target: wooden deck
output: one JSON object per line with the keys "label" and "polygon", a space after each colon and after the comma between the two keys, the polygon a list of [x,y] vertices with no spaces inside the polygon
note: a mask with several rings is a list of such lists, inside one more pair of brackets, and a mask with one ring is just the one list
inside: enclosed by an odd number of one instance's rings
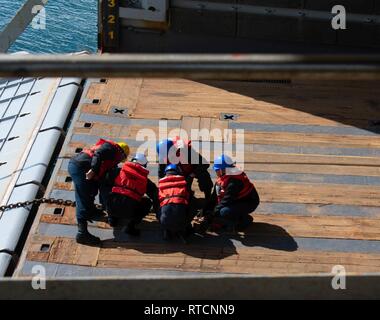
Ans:
{"label": "wooden deck", "polygon": [[[343,265],[349,273],[380,272],[380,112],[379,83],[339,82],[295,82],[289,83],[192,81],[180,79],[110,79],[105,82],[92,80],[88,85],[76,114],[49,186],[48,193],[55,198],[74,199],[72,183],[68,180],[67,163],[71,155],[102,137],[129,141],[134,152],[142,142],[136,141],[136,133],[146,127],[158,134],[159,119],[168,119],[169,130],[181,128],[188,131],[194,128],[245,129],[245,170],[254,181],[263,201],[254,216],[254,225],[243,233],[218,235],[209,232],[204,238],[195,236],[189,245],[162,242],[159,226],[153,215],[147,217],[142,226],[143,233],[140,239],[131,238],[101,222],[92,225],[92,231],[104,240],[100,248],[77,245],[74,240],[76,230],[74,209],[47,205],[41,206],[23,254],[17,275],[30,275],[34,264],[46,265],[48,276],[81,275],[166,274],[213,273],[245,273],[262,275],[283,274],[329,273],[335,265]],[[151,154],[152,179],[157,182],[157,167]],[[221,120],[224,113],[239,115],[235,120]]]}

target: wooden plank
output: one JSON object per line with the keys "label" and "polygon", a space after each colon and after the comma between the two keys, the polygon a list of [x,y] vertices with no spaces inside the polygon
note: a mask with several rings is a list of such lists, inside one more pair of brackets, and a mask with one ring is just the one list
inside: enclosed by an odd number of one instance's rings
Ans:
{"label": "wooden plank", "polygon": [[354,205],[373,206],[380,207],[380,188],[372,186],[354,186],[344,185],[322,184],[310,184],[302,183],[294,184],[275,182],[256,181],[255,183],[261,198],[266,202],[304,203],[332,204],[345,205]]}
{"label": "wooden plank", "polygon": [[[267,202],[303,203],[347,205],[370,206],[380,206],[380,187],[377,186],[363,185],[330,184],[316,183],[312,184],[308,183],[299,183],[301,182],[290,183],[275,181],[270,181],[256,180],[254,183],[260,195],[261,200]],[[156,183],[158,178],[152,175],[151,180]],[[65,189],[71,188],[71,184],[66,183]],[[54,187],[62,187],[62,183],[57,183]],[[200,197],[203,197],[202,193],[198,192],[195,194]],[[193,187],[196,192],[197,187],[195,183]]]}
{"label": "wooden plank", "polygon": [[[257,144],[264,145],[271,144],[285,146],[321,147],[338,148],[372,148],[376,149],[380,148],[380,136],[358,136],[323,134],[310,134],[279,132],[254,132],[244,131],[244,144]],[[158,138],[159,132],[158,126],[126,126],[114,124],[97,123],[93,123],[91,128],[84,128],[85,122],[76,122],[75,134],[87,134],[102,137],[108,137],[118,139],[131,139],[135,140],[139,132],[146,130],[153,131]],[[202,126],[208,126],[212,129],[219,129],[223,135],[224,130],[228,129],[228,122],[209,118],[189,117],[185,117],[182,124],[182,129],[190,135],[192,129],[198,129]],[[173,137],[177,135],[174,131],[175,127],[168,130],[169,137]],[[216,140],[214,135],[211,135],[211,141],[223,141],[223,138],[218,137]],[[236,136],[235,131],[232,131],[232,141],[236,142]],[[198,136],[194,138],[191,140],[198,140]]]}
{"label": "wooden plank", "polygon": [[[305,215],[273,214],[263,214],[253,213],[255,223],[249,228],[244,230],[243,234],[257,236],[262,235],[270,237],[275,237],[283,236],[285,231],[294,237],[340,239],[371,240],[380,240],[380,219],[375,218],[371,218],[331,216],[310,216],[305,213]],[[43,214],[40,219],[40,223],[48,223],[70,225],[76,225],[75,208],[67,207],[63,216],[56,216],[49,214]],[[154,213],[150,213],[144,220],[140,228],[144,230],[159,230],[160,227]],[[104,222],[97,222],[96,227],[103,229],[110,229],[110,226]],[[109,252],[117,251],[117,249],[113,249]],[[167,249],[163,247],[163,252]]]}
{"label": "wooden plank", "polygon": [[[267,261],[261,261],[253,264],[251,261],[239,261],[235,264],[228,261],[222,261],[218,272],[231,273],[241,273],[263,275],[287,275],[308,274],[331,273],[334,266],[341,265],[338,260],[333,260],[331,264],[309,263],[305,264],[301,262],[293,262],[285,263],[281,262],[277,263],[271,261],[269,256]],[[368,272],[378,272],[378,266],[372,267],[354,264],[352,265],[345,265],[345,268],[348,273],[362,274]]]}
{"label": "wooden plank", "polygon": [[[127,138],[128,137],[128,131],[125,130],[129,128],[129,127],[122,126],[120,125],[100,123],[93,123],[91,128],[84,128],[85,122],[81,122],[79,121],[75,123],[75,128],[74,130],[75,134],[86,134],[98,136],[116,137],[121,138],[123,139]],[[124,138],[123,133],[125,136],[126,132],[127,134]],[[134,139],[137,136],[133,136]]]}
{"label": "wooden plank", "polygon": [[309,155],[295,154],[263,153],[258,153],[246,152],[244,156],[244,162],[247,163],[287,164],[316,164],[323,165],[366,166],[380,166],[380,157],[368,157],[346,156],[324,155]]}
{"label": "wooden plank", "polygon": [[[126,243],[113,243],[109,242],[102,248],[86,247],[76,244],[74,239],[56,238],[50,252],[49,262],[110,268],[122,268],[155,269],[188,271],[264,274],[290,274],[331,272],[333,265],[344,265],[347,271],[361,273],[374,272],[380,268],[380,254],[375,254],[309,251],[301,250],[294,252],[279,251],[254,247],[212,247],[202,246],[200,252],[195,245],[192,251],[190,246],[181,245],[165,246],[160,244]],[[35,245],[52,241],[47,237],[40,237]],[[41,257],[29,255],[31,261],[45,261]],[[219,253],[223,249],[223,256]]]}
{"label": "wooden plank", "polygon": [[95,267],[97,265],[100,249],[99,247],[83,246],[77,245],[77,250],[75,251],[75,255],[74,262],[76,265],[89,266]]}
{"label": "wooden plank", "polygon": [[[134,250],[134,244],[125,243],[123,247],[118,247],[118,254],[111,253],[109,248],[102,248],[99,255],[98,266],[105,267],[120,268],[154,269],[187,271],[210,272],[265,274],[291,274],[331,272],[333,266],[338,265],[345,265],[347,272],[354,272],[363,273],[369,270],[373,272],[380,267],[380,255],[376,254],[360,254],[312,251],[303,251],[293,252],[277,251],[252,247],[253,248],[234,248],[229,255],[222,259],[214,258],[201,258],[198,253],[194,252],[193,255],[182,248],[178,248],[179,252],[167,254],[161,252],[160,245],[154,245],[150,244],[150,253],[146,253],[140,243],[138,250]],[[158,250],[156,255],[151,253],[155,246]],[[212,250],[212,246],[207,249]]]}
{"label": "wooden plank", "polygon": [[200,126],[200,122],[201,118],[199,117],[189,117],[185,116],[187,117],[182,117],[181,126],[182,134],[185,134],[184,138],[189,140],[194,139],[192,135],[192,130],[197,130],[199,131]]}
{"label": "wooden plank", "polygon": [[317,174],[341,175],[364,176],[380,176],[380,167],[351,166],[330,165],[308,164],[265,164],[245,163],[244,166],[244,170],[248,171],[259,172],[287,173],[294,173]]}
{"label": "wooden plank", "polygon": [[[110,125],[106,125],[102,123],[93,123],[92,128],[84,128],[84,122],[81,122],[78,128],[75,129],[74,134],[87,134],[92,136],[107,137],[117,139],[127,139],[136,140],[138,135],[147,130],[154,133],[156,137],[159,137],[159,129],[157,125],[156,127],[150,126],[139,126],[135,125],[129,126],[125,126],[114,124]],[[193,119],[190,117],[186,117],[192,119],[191,121],[187,120],[183,123],[182,128],[189,136],[187,136],[193,140],[201,140],[206,141],[204,137],[203,138],[198,135],[194,136],[197,131],[193,131],[193,137],[191,137],[192,129],[200,129],[199,119],[206,119],[197,117]],[[217,136],[211,131],[210,141],[223,141],[223,134],[225,129],[228,129],[228,122],[214,119],[209,119],[211,128],[221,130],[222,135],[218,134]],[[167,134],[169,138],[173,138],[179,135],[181,128],[172,128],[168,128]]]}
{"label": "wooden plank", "polygon": [[212,118],[204,117],[203,116],[200,120],[200,122],[199,129],[202,130],[209,130],[210,132],[211,128],[211,122]]}
{"label": "wooden plank", "polygon": [[104,241],[102,247],[102,249],[99,256],[100,257],[107,254],[124,256],[127,249],[131,255],[152,254],[169,254],[175,256],[183,256],[184,252],[191,255],[197,255],[197,256],[209,259],[214,258],[218,258],[222,256],[224,247],[222,246],[206,246],[198,244],[192,244],[191,246],[180,243],[173,242],[163,243],[158,244],[154,242],[150,243],[138,242],[130,242],[126,243],[124,242]]}
{"label": "wooden plank", "polygon": [[62,224],[67,225],[76,225],[75,210],[75,208],[71,208],[67,207],[63,216],[60,216],[48,214],[42,214],[40,220],[41,223]]}
{"label": "wooden plank", "polygon": [[140,78],[134,78],[120,79],[114,78],[116,79],[107,79],[108,83],[104,84],[93,83],[90,87],[87,96],[87,98],[91,100],[96,99],[101,99],[100,103],[96,105],[92,104],[84,104],[82,107],[82,112],[98,114],[109,114],[112,107],[120,107],[127,108],[129,113],[133,113],[137,105],[140,92],[144,80]]}
{"label": "wooden plank", "polygon": [[[375,99],[374,101],[379,101],[374,93],[377,83],[367,83],[368,87],[353,86],[346,88],[343,83],[335,81],[335,88],[331,87],[323,87],[315,83],[314,87],[302,84],[287,86],[283,86],[263,84],[226,81],[209,81],[207,84],[228,92],[237,94],[241,97],[251,98],[261,101],[268,101],[273,104],[278,104],[304,112],[319,111],[319,114],[328,114],[340,116],[372,116],[377,112],[368,100]],[[356,103],[360,103],[361,107],[357,108]]]}
{"label": "wooden plank", "polygon": [[28,248],[27,255],[26,254],[27,259],[31,261],[35,261],[48,262],[49,257],[51,249],[56,239],[55,237],[49,237],[37,235],[33,235],[31,238]]}
{"label": "wooden plank", "polygon": [[65,238],[61,238],[57,237],[50,251],[49,259],[48,262],[53,263],[59,263],[74,264],[75,258],[74,260],[76,250],[76,246],[73,240],[71,239]]}
{"label": "wooden plank", "polygon": [[95,266],[97,262],[98,257],[100,248],[96,247],[92,247],[80,245],[76,243],[75,239],[61,238],[57,238],[52,247],[50,251],[49,262],[54,263],[72,264],[86,266]]}
{"label": "wooden plank", "polygon": [[[340,125],[334,116],[348,121],[347,117],[356,118],[363,125],[375,116],[371,103],[367,102],[377,98],[371,92],[370,88],[366,90],[355,90],[351,88],[345,91],[341,88],[346,95],[342,95],[355,106],[347,108],[341,97],[337,98],[336,93],[337,88],[332,86],[328,88],[302,91],[302,86],[283,88],[277,90],[273,100],[273,88],[263,86],[259,84],[249,84],[247,93],[243,83],[234,84],[223,82],[215,82],[210,85],[203,84],[192,81],[175,79],[179,81],[149,79],[144,81],[144,85],[141,85],[142,81],[130,84],[124,80],[119,79],[104,85],[93,85],[94,89],[89,91],[89,97],[101,98],[106,107],[101,106],[97,112],[104,112],[109,109],[107,102],[112,98],[114,103],[126,98],[131,92],[133,101],[121,101],[121,105],[132,105],[132,116],[143,118],[162,118],[163,113],[176,119],[181,118],[187,105],[191,104],[202,105],[202,107],[191,107],[192,114],[199,116],[213,117],[217,118],[221,112],[227,112],[232,109],[236,112],[241,112],[243,116],[242,120],[269,123],[332,124]],[[292,100],[301,102],[305,110],[290,110],[286,108]],[[253,93],[259,98],[269,96],[275,103],[267,103],[249,96]],[[305,96],[313,102],[312,106],[305,105]],[[137,112],[147,112],[150,116],[138,116]],[[323,112],[324,107],[326,111],[326,119],[320,116]],[[320,99],[322,94],[323,103],[319,104],[315,97]],[[316,115],[304,113],[308,109]],[[359,98],[352,100],[352,96],[357,97],[359,92]],[[129,90],[119,90],[127,86]],[[289,93],[293,93],[293,97],[289,98]],[[93,106],[88,106],[91,113]],[[294,94],[294,92],[304,92],[301,94]],[[147,108],[145,102],[151,103]],[[356,108],[356,104],[360,104],[360,108]],[[172,108],[167,108],[169,103]],[[139,96],[140,101],[136,103]],[[364,120],[362,114],[366,115]],[[138,108],[134,107],[138,104]]]}
{"label": "wooden plank", "polygon": [[[210,141],[220,142],[227,141],[225,142],[230,142],[232,138],[232,136],[228,135],[226,135],[228,127],[228,121],[222,121],[218,119],[211,119],[210,128],[211,131],[210,132],[211,137]],[[220,137],[212,135],[214,130],[218,130],[215,132],[219,132],[219,129],[222,134]]]}
{"label": "wooden plank", "polygon": [[[288,153],[257,152],[256,152],[245,151],[244,156],[244,164],[275,164],[298,165],[304,164],[311,165],[331,165],[354,166],[363,166],[380,167],[380,157],[345,156],[331,155],[306,154]],[[69,158],[74,155],[73,151],[78,147],[82,148],[88,146],[84,143],[72,141],[69,145],[64,157]],[[156,162],[156,154],[154,152],[149,155],[149,162]],[[137,147],[131,147],[131,154],[137,151]],[[211,159],[214,156],[211,151]]]}
{"label": "wooden plank", "polygon": [[[380,136],[362,136],[344,135],[322,134],[311,134],[280,132],[254,132],[244,131],[244,140],[245,144],[269,144],[291,146],[304,146],[309,147],[315,146],[319,147],[354,148],[380,148]],[[233,136],[235,142],[235,133]]]}
{"label": "wooden plank", "polygon": [[[76,219],[75,218],[75,214],[73,218],[57,217],[50,215],[42,215],[40,219],[40,223],[58,224],[65,225],[77,225]],[[94,221],[94,226],[101,229],[111,229],[107,222],[103,222],[97,221],[95,223]]]}
{"label": "wooden plank", "polygon": [[70,191],[74,191],[74,188],[73,183],[63,182],[57,182],[54,184],[54,188],[56,189]]}
{"label": "wooden plank", "polygon": [[[74,207],[66,207],[65,210],[64,215],[42,214],[40,218],[40,223],[60,224],[65,225],[77,225],[76,215]],[[158,223],[153,215],[146,217],[144,220],[148,223],[145,225],[144,223],[144,229],[158,229],[159,227]],[[106,221],[95,221],[94,223],[97,228],[104,229],[111,229],[111,228]]]}
{"label": "wooden plank", "polygon": [[[252,83],[244,84],[240,83],[214,82],[207,84],[191,81],[183,82],[158,82],[152,79],[146,80],[141,99],[142,103],[136,108],[136,112],[133,116],[139,118],[161,118],[163,113],[168,118],[178,119],[183,115],[218,118],[220,113],[233,111],[242,115],[238,121],[262,123],[295,124],[340,125],[345,124],[363,126],[367,126],[370,119],[376,118],[376,112],[373,108],[373,101],[379,101],[370,89],[357,91],[352,89],[345,90],[343,86],[339,88],[340,96],[335,95],[338,89],[327,88],[312,90],[302,90],[302,86],[292,87],[280,87],[274,95],[272,86],[265,87]],[[168,87],[173,94],[166,93]]]}
{"label": "wooden plank", "polygon": [[221,261],[221,266],[232,272],[246,272],[250,273],[253,268],[255,272],[263,272],[263,274],[269,273],[290,274],[331,272],[333,265],[345,265],[347,272],[363,272],[363,270],[377,270],[379,262],[379,255],[327,252],[299,251],[289,253],[289,252],[248,249],[242,249],[238,248],[238,259],[232,256]]}
{"label": "wooden plank", "polygon": [[[194,141],[196,140],[203,141],[223,141],[224,137],[224,130],[228,129],[228,121],[220,121],[219,119],[215,119],[203,117],[202,118],[198,117],[183,117],[182,122],[181,129],[187,132],[189,138]],[[203,135],[196,135],[196,130],[204,130],[204,129],[208,130],[210,136],[207,140]],[[219,130],[217,137],[212,131],[216,129]]]}
{"label": "wooden plank", "polygon": [[282,236],[284,231],[295,237],[337,239],[375,240],[380,240],[380,219],[356,218],[351,217],[315,216],[299,216],[280,214],[271,214],[269,215],[255,214],[253,215],[255,223],[244,232],[245,235],[264,235],[269,237],[276,236]]}

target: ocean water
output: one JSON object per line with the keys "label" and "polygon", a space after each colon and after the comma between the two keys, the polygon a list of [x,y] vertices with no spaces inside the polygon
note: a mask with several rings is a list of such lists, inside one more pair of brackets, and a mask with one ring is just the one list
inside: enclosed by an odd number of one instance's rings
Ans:
{"label": "ocean water", "polygon": [[[66,53],[84,51],[95,52],[97,49],[97,38],[98,0],[49,0],[46,9],[46,30],[36,30],[29,26],[8,52],[26,51],[32,53]],[[10,21],[17,11],[25,2],[25,0],[0,0],[0,31]]]}

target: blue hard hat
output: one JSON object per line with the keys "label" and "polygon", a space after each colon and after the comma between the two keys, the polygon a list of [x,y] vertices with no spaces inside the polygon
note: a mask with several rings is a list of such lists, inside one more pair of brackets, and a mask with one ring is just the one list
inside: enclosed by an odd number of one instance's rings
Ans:
{"label": "blue hard hat", "polygon": [[165,173],[167,173],[169,171],[174,171],[178,174],[181,174],[181,171],[178,165],[174,164],[171,164],[167,165],[165,169]]}
{"label": "blue hard hat", "polygon": [[[157,153],[162,156],[167,156],[168,153],[170,149],[173,145],[174,144],[172,140],[170,139],[165,139],[158,142],[156,148]],[[165,153],[165,154],[162,153],[166,152]]]}
{"label": "blue hard hat", "polygon": [[148,161],[145,155],[141,153],[137,153],[137,155],[136,153],[132,159],[132,162],[134,162],[138,163],[143,166],[146,167],[148,163]]}
{"label": "blue hard hat", "polygon": [[227,155],[222,154],[222,155],[216,158],[215,158],[213,167],[214,171],[221,170],[234,166],[234,162],[231,157],[230,157]]}

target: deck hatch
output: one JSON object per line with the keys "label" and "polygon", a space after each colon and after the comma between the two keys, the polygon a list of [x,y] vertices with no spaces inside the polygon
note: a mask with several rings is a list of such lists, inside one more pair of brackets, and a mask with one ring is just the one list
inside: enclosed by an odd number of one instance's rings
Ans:
{"label": "deck hatch", "polygon": [[40,251],[43,252],[48,252],[50,249],[50,244],[42,244],[40,248]]}
{"label": "deck hatch", "polygon": [[53,212],[53,214],[57,216],[60,215],[58,216],[63,216],[64,212],[64,208],[55,208]]}

